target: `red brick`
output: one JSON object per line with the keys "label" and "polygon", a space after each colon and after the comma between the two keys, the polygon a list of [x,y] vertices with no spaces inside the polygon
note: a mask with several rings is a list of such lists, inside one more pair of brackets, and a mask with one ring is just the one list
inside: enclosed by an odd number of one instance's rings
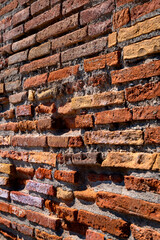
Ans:
{"label": "red brick", "polygon": [[62,13],[64,15],[65,15],[71,12],[79,9],[82,8],[82,7],[90,2],[90,0],[67,0],[63,2]]}
{"label": "red brick", "polygon": [[18,68],[11,68],[9,69],[2,71],[4,72],[1,71],[0,75],[0,79],[6,78],[12,76],[16,75],[18,72]]}
{"label": "red brick", "polygon": [[15,222],[12,222],[11,224],[14,229],[23,234],[29,236],[33,237],[33,236],[34,232],[33,234],[34,229],[33,228],[26,225],[19,224]]}
{"label": "red brick", "polygon": [[154,230],[147,228],[144,227],[144,228],[136,226],[137,225],[131,224],[131,230],[132,236],[133,236],[135,240],[150,240],[148,239],[158,240],[160,237],[160,233]]}
{"label": "red brick", "polygon": [[4,218],[0,217],[0,224],[1,224],[9,228],[11,228],[11,221],[8,220]]}
{"label": "red brick", "polygon": [[11,17],[9,17],[2,19],[0,22],[0,30],[4,30],[11,26]]}
{"label": "red brick", "polygon": [[15,116],[15,110],[13,109],[9,109],[11,110],[8,110],[4,112],[3,113],[3,117],[5,120],[14,118]]}
{"label": "red brick", "polygon": [[36,34],[34,34],[32,35],[27,37],[22,39],[22,40],[16,42],[12,44],[12,51],[15,52],[22,50],[26,48],[28,48],[36,44]]}
{"label": "red brick", "polygon": [[26,121],[22,121],[18,122],[18,127],[20,131],[24,132],[28,130],[28,131],[37,130],[37,124],[38,120],[32,121],[28,120]]}
{"label": "red brick", "polygon": [[49,240],[62,240],[62,237],[58,237],[57,235],[53,235],[46,233],[48,232],[41,231],[37,229],[35,229],[35,235],[37,240],[42,240],[40,239]]}
{"label": "red brick", "polygon": [[26,116],[32,116],[32,105],[19,105],[21,106],[17,106],[16,109],[16,115],[17,117]]}
{"label": "red brick", "polygon": [[57,122],[50,118],[44,118],[46,119],[42,119],[38,120],[37,126],[39,131],[42,131],[51,130],[55,128],[58,128],[58,124],[55,123]]}
{"label": "red brick", "polygon": [[0,136],[0,146],[9,146],[11,141],[10,138],[10,137],[5,136],[7,137]]}
{"label": "red brick", "polygon": [[156,193],[160,193],[160,181],[156,179],[150,178],[142,178],[142,177],[140,178],[132,176],[126,176],[124,177],[125,187],[129,190],[142,191],[144,192],[148,191]]}
{"label": "red brick", "polygon": [[10,196],[10,192],[7,190],[0,188],[0,197],[5,199],[9,200]]}
{"label": "red brick", "polygon": [[70,222],[75,222],[77,219],[78,210],[76,209],[68,208],[66,207],[56,206],[56,213],[58,217],[66,220]]}
{"label": "red brick", "polygon": [[119,11],[115,13],[114,12],[113,19],[113,25],[114,29],[116,29],[122,27],[122,26],[127,24],[130,20],[130,13],[129,8],[124,8],[124,9]]}
{"label": "red brick", "polygon": [[6,123],[0,124],[0,131],[9,131],[18,132],[18,123],[12,122],[8,122],[10,123]]}
{"label": "red brick", "polygon": [[129,224],[126,222],[120,219],[112,219],[109,217],[92,213],[87,211],[81,210],[79,210],[78,215],[78,222],[86,225],[95,229],[99,229],[105,232],[112,234],[121,238],[125,238],[129,236]]}
{"label": "red brick", "polygon": [[17,176],[22,178],[29,179],[33,178],[34,174],[34,169],[32,168],[20,167],[16,167],[16,170]]}
{"label": "red brick", "polygon": [[78,13],[67,18],[52,25],[37,33],[37,39],[36,37],[37,42],[43,42],[47,39],[69,31],[78,27]]}
{"label": "red brick", "polygon": [[75,119],[75,127],[78,128],[87,128],[92,127],[94,126],[93,119],[93,115],[91,114],[87,114],[85,115],[77,115]]}
{"label": "red brick", "polygon": [[105,235],[104,234],[96,232],[92,230],[88,229],[86,233],[86,240],[105,240],[104,236],[105,238]]}
{"label": "red brick", "polygon": [[48,104],[44,105],[45,104],[39,104],[35,109],[36,112],[39,113],[44,114],[45,113],[50,114],[55,112],[56,110],[56,108],[55,103],[50,104],[46,105]]}
{"label": "red brick", "polygon": [[49,228],[55,230],[56,230],[59,225],[60,222],[59,219],[52,216],[48,216],[40,213],[31,211],[32,210],[28,210],[26,211],[27,213],[27,219],[32,222],[36,223],[47,228]]}
{"label": "red brick", "polygon": [[102,69],[106,67],[106,65],[109,66],[117,66],[119,65],[120,53],[119,51],[114,51],[116,52],[109,53],[105,55],[101,55],[97,57],[95,57],[88,59],[84,60],[84,69],[86,72],[95,70],[100,69]]}
{"label": "red brick", "polygon": [[90,86],[95,87],[102,87],[103,85],[103,88],[108,81],[108,77],[106,73],[104,74],[93,75],[93,77],[89,77],[87,84]]}
{"label": "red brick", "polygon": [[0,156],[3,158],[9,158],[14,160],[23,161],[28,161],[28,153],[26,152],[9,151],[2,151],[1,149],[0,154]]}
{"label": "red brick", "polygon": [[59,181],[65,181],[63,182],[73,183],[73,184],[78,182],[78,172],[74,171],[70,171],[70,172],[60,170],[56,170],[54,173],[54,178]]}
{"label": "red brick", "polygon": [[47,137],[48,145],[51,147],[57,147],[55,148],[59,147],[58,148],[60,147],[67,148],[68,146],[69,137],[57,136],[49,136]]}
{"label": "red brick", "polygon": [[15,191],[11,191],[10,196],[11,200],[22,203],[23,204],[24,204],[37,207],[40,208],[42,208],[43,204],[43,199],[39,197],[35,197],[24,193]]}
{"label": "red brick", "polygon": [[24,27],[25,31],[26,32],[43,27],[60,16],[60,4],[57,4],[56,6],[51,9],[35,17],[29,21],[25,23]]}
{"label": "red brick", "polygon": [[6,44],[8,45],[4,45],[4,46],[0,48],[0,52],[2,55],[11,54],[12,54],[12,49],[11,48],[12,44]]}
{"label": "red brick", "polygon": [[3,212],[9,213],[10,205],[8,203],[0,202],[0,211]]}
{"label": "red brick", "polygon": [[16,8],[18,4],[17,0],[14,0],[12,1],[8,4],[2,8],[0,10],[0,16],[1,16],[9,12],[10,12]]}
{"label": "red brick", "polygon": [[102,15],[111,14],[114,9],[114,1],[112,0],[107,0],[109,1],[100,4],[92,8],[87,9],[81,12],[80,15],[80,24],[83,25],[89,23],[93,20],[100,18]]}
{"label": "red brick", "polygon": [[71,76],[74,76],[78,74],[79,69],[79,65],[75,65],[75,66],[66,67],[62,69],[60,69],[56,71],[50,73],[49,75],[48,82],[52,82],[61,80],[67,78]]}
{"label": "red brick", "polygon": [[145,141],[145,143],[148,144],[159,144],[160,142],[160,127],[157,126],[156,128],[146,128],[145,133],[145,137],[144,135]]}
{"label": "red brick", "polygon": [[45,179],[43,178],[50,179],[51,181],[52,177],[52,171],[44,168],[38,168],[35,173],[36,178],[39,179]]}
{"label": "red brick", "polygon": [[[86,225],[75,222],[71,222],[65,221],[66,222],[62,222],[62,227],[63,229],[68,231],[70,232],[74,232],[79,234],[83,236],[87,235],[86,234],[86,231],[88,228]],[[74,240],[73,238],[69,237],[65,238],[63,239],[65,240]]]}
{"label": "red brick", "polygon": [[131,20],[134,20],[140,17],[142,17],[142,16],[152,12],[160,8],[160,2],[157,0],[151,0],[153,1],[142,4],[136,6],[131,9]]}
{"label": "red brick", "polygon": [[48,0],[43,1],[45,0],[39,0],[31,4],[31,15],[33,15],[41,13],[41,12],[46,10],[50,5],[50,1]]}
{"label": "red brick", "polygon": [[16,215],[17,217],[24,218],[26,215],[26,211],[23,209],[13,205],[10,205],[9,208],[9,213],[12,214]]}
{"label": "red brick", "polygon": [[3,41],[5,42],[9,40],[13,40],[22,36],[23,34],[23,25],[21,25],[17,27],[12,29],[13,30],[7,31],[7,32],[3,34]]}
{"label": "red brick", "polygon": [[24,9],[21,11],[20,11],[13,16],[12,21],[13,26],[14,26],[21,23],[25,21],[29,18],[29,12],[30,8],[29,7]]}
{"label": "red brick", "polygon": [[27,96],[27,92],[25,91],[23,92],[17,93],[9,96],[9,102],[13,104],[16,104],[21,102],[25,100]]}
{"label": "red brick", "polygon": [[13,81],[6,83],[5,84],[5,91],[7,92],[11,92],[15,90],[19,90],[21,86],[21,81],[19,80],[15,80],[17,81]]}
{"label": "red brick", "polygon": [[27,60],[28,54],[28,50],[24,51],[23,51],[10,56],[8,59],[8,65],[12,65],[13,64],[22,62]]}
{"label": "red brick", "polygon": [[83,166],[84,165],[96,165],[102,161],[100,153],[78,153],[74,154],[65,154],[64,157],[64,162],[68,165],[72,164],[75,165]]}
{"label": "red brick", "polygon": [[142,101],[147,100],[160,96],[160,82],[156,83],[147,83],[144,85],[138,85],[130,88],[126,88],[126,97],[127,101],[132,102]]}
{"label": "red brick", "polygon": [[135,1],[133,0],[117,0],[117,5],[118,7],[125,4]]}
{"label": "red brick", "polygon": [[129,109],[127,108],[123,108],[125,109],[121,109],[106,111],[95,113],[95,124],[104,124],[123,122],[127,122],[132,120],[132,115]]}
{"label": "red brick", "polygon": [[67,50],[63,52],[62,53],[61,58],[62,56],[62,62],[65,62],[79,58],[94,54],[102,51],[106,46],[107,42],[107,38],[106,37],[102,37],[104,38],[94,40],[94,41],[89,42],[77,47],[70,49]]}
{"label": "red brick", "polygon": [[84,28],[76,30],[76,31],[70,33],[58,38],[53,39],[52,42],[52,49],[55,50],[59,48],[61,48],[69,46],[74,44],[85,40],[87,36],[87,27],[84,27]]}
{"label": "red brick", "polygon": [[111,72],[112,84],[124,83],[126,82],[133,81],[159,75],[160,73],[160,60],[156,61],[153,61],[149,63],[143,64],[136,66],[119,70],[116,70]]}
{"label": "red brick", "polygon": [[43,163],[53,166],[51,167],[56,167],[57,154],[56,153],[44,152],[35,152],[33,151],[29,153],[29,157],[28,161],[32,163],[36,163],[38,164]]}
{"label": "red brick", "polygon": [[100,36],[98,35],[103,35],[105,33],[111,32],[111,20],[109,19],[103,22],[100,22],[95,24],[94,22],[94,24],[90,24],[88,27],[88,35],[91,37]]}
{"label": "red brick", "polygon": [[40,193],[42,193],[46,195],[55,196],[56,194],[54,187],[51,185],[38,182],[30,180],[27,180],[26,189],[30,191],[34,191]]}
{"label": "red brick", "polygon": [[47,73],[45,73],[43,74],[34,76],[34,77],[29,78],[24,81],[24,86],[23,84],[24,89],[26,89],[40,86],[46,83],[47,79]]}
{"label": "red brick", "polygon": [[33,0],[18,0],[18,1],[21,6],[25,5],[29,5]]}
{"label": "red brick", "polygon": [[151,203],[143,200],[137,199],[122,195],[118,194],[111,193],[107,192],[99,192],[97,193],[96,204],[101,208],[106,208],[112,210],[120,212],[118,213],[129,214],[156,221],[160,221],[160,204],[155,203]]}
{"label": "red brick", "polygon": [[84,143],[88,145],[95,144],[101,144],[118,145],[142,145],[144,141],[143,140],[143,132],[140,130],[129,130],[119,131],[115,131],[97,130],[99,131],[85,132],[84,137]]}
{"label": "red brick", "polygon": [[68,147],[73,147],[71,148],[78,147],[82,147],[84,145],[83,140],[84,139],[80,136],[76,136],[74,137],[69,137]]}
{"label": "red brick", "polygon": [[156,119],[160,119],[160,106],[148,106],[146,107],[136,107],[132,109],[133,113],[133,120],[145,120]]}
{"label": "red brick", "polygon": [[53,55],[48,57],[33,61],[20,67],[20,73],[29,73],[38,69],[46,67],[56,65],[59,61],[59,59],[60,55],[58,54]]}
{"label": "red brick", "polygon": [[12,144],[13,146],[28,147],[46,147],[46,136],[41,136],[25,135],[27,136],[15,135],[17,136],[13,136],[12,139]]}

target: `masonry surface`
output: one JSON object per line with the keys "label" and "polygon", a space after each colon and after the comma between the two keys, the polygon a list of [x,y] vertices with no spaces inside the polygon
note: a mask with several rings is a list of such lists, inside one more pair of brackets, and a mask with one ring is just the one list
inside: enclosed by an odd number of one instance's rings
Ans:
{"label": "masonry surface", "polygon": [[91,240],[160,240],[160,234],[160,76],[160,0],[154,0],[48,0],[0,0],[0,240],[78,240],[82,239]]}

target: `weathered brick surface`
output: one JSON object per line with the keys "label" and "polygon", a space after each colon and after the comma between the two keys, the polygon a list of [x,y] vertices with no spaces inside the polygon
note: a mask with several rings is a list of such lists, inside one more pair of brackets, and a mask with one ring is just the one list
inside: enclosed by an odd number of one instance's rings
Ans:
{"label": "weathered brick surface", "polygon": [[126,25],[130,20],[130,15],[129,8],[124,8],[123,10],[116,12],[113,16],[113,25],[114,29],[116,29],[123,26],[124,25]]}
{"label": "weathered brick surface", "polygon": [[88,229],[86,233],[86,240],[93,240],[91,239],[100,240],[104,240],[105,238],[104,237],[105,235],[94,231],[89,229]]}
{"label": "weathered brick surface", "polygon": [[157,231],[147,228],[142,228],[137,226],[133,224],[131,224],[131,232],[134,238],[134,239],[139,240],[153,239],[158,240],[160,236],[160,233]]}
{"label": "weathered brick surface", "polygon": [[145,143],[148,144],[159,144],[160,142],[160,127],[155,127],[157,128],[147,128],[145,131]]}
{"label": "weathered brick surface", "polygon": [[150,178],[139,178],[132,176],[125,176],[124,180],[125,184],[125,187],[129,190],[141,191],[145,192],[148,191],[158,193],[160,193],[160,181],[156,179]]}
{"label": "weathered brick surface", "polygon": [[48,234],[47,232],[41,231],[37,229],[35,231],[36,238],[38,239],[42,239],[57,240],[62,240],[62,237],[60,237],[56,235]]}
{"label": "weathered brick surface", "polygon": [[102,166],[107,167],[118,167],[138,169],[151,169],[154,162],[157,156],[155,155],[157,154],[143,153],[139,153],[141,152],[136,153],[126,152],[109,152],[107,155],[106,159],[103,161]]}
{"label": "weathered brick surface", "polygon": [[21,26],[16,27],[9,31],[3,34],[3,38],[4,42],[5,42],[11,39],[15,39],[21,37],[23,34],[24,29],[23,31],[23,25],[19,25]]}
{"label": "weathered brick surface", "polygon": [[52,49],[55,50],[58,48],[61,48],[69,46],[85,40],[85,39],[87,36],[87,27],[84,27],[84,28],[77,30],[71,33],[65,35],[61,37],[57,38],[53,40],[52,41]]}
{"label": "weathered brick surface", "polygon": [[22,66],[21,65],[20,72],[23,73],[29,73],[38,69],[50,66],[56,65],[59,61],[59,54],[55,54],[55,55],[50,56],[42,59],[36,60]]}
{"label": "weathered brick surface", "polygon": [[50,52],[50,42],[46,42],[46,43],[40,45],[40,46],[32,48],[29,52],[28,59],[31,60],[36,58],[40,58],[41,57],[49,54]]}
{"label": "weathered brick surface", "polygon": [[19,51],[32,46],[35,45],[36,41],[36,35],[34,34],[32,35],[27,37],[19,41],[12,44],[12,51],[15,52]]}
{"label": "weathered brick surface", "polygon": [[69,172],[57,170],[54,172],[54,178],[59,181],[65,181],[63,182],[73,183],[73,184],[78,182],[78,173],[75,171],[71,171]]}
{"label": "weathered brick surface", "polygon": [[85,44],[72,49],[67,50],[62,53],[62,62],[66,62],[78,58],[90,55],[96,53],[100,52],[101,51],[105,48],[107,40],[107,38],[105,37],[102,38],[97,40],[91,41],[93,42],[85,43]]}
{"label": "weathered brick surface", "polygon": [[37,33],[37,38],[35,39],[39,42],[42,42],[47,39],[51,37],[53,37],[66,32],[75,28],[78,26],[78,14],[76,14],[69,17],[66,19],[52,25],[41,31]]}
{"label": "weathered brick surface", "polygon": [[138,43],[132,44],[128,46],[124,47],[124,59],[130,59],[142,57],[148,55],[155,54],[160,52],[160,46],[159,41],[160,43],[160,36],[152,38],[151,39],[142,41]]}
{"label": "weathered brick surface", "polygon": [[144,85],[140,85],[129,88],[126,88],[126,97],[127,101],[132,102],[143,101],[149,99],[155,98],[159,96],[160,96],[160,83],[158,82],[156,83],[147,83]]}
{"label": "weathered brick surface", "polygon": [[[102,208],[105,208],[120,212],[138,216],[149,219],[157,221],[160,221],[159,217],[160,211],[160,204],[158,204],[147,202],[142,200],[136,199],[126,196],[123,195],[106,192],[99,192],[98,194],[97,192],[96,203],[97,205]],[[138,209],[137,207],[138,205]]]}
{"label": "weathered brick surface", "polygon": [[123,237],[128,237],[129,233],[129,228],[128,224],[124,221],[120,219],[112,219],[106,216],[104,216],[96,214],[82,210],[79,210],[78,215],[78,221],[81,223],[94,228],[95,229],[99,229],[105,232],[107,232],[116,236]]}
{"label": "weathered brick surface", "polygon": [[26,79],[23,86],[25,90],[26,89],[34,87],[37,87],[42,85],[46,83],[47,79],[47,73],[41,75],[37,75],[33,77]]}
{"label": "weathered brick surface", "polygon": [[118,110],[105,111],[96,113],[95,116],[95,124],[106,124],[120,122],[127,122],[132,120],[132,115],[129,109],[116,109]]}
{"label": "weathered brick surface", "polygon": [[45,227],[50,228],[53,230],[56,230],[57,226],[58,228],[59,223],[59,219],[51,216],[47,216],[43,214],[29,210],[27,210],[27,219],[30,221],[38,224]]}
{"label": "weathered brick surface", "polygon": [[14,146],[29,147],[46,147],[46,136],[29,136],[31,135],[25,136],[18,135],[13,137],[12,138],[12,145]]}
{"label": "weathered brick surface", "polygon": [[105,2],[94,7],[89,9],[87,9],[81,12],[80,17],[80,21],[81,25],[83,25],[89,23],[93,20],[98,18],[102,15],[109,14],[114,10],[114,1],[110,0],[106,2]]}
{"label": "weathered brick surface", "polygon": [[156,9],[160,8],[160,4],[159,1],[155,0],[150,1],[152,2],[143,3],[145,4],[140,4],[136,6],[131,9],[131,20],[134,20],[143,16],[144,15],[145,15],[151,12],[156,10]]}
{"label": "weathered brick surface", "polygon": [[160,73],[160,61],[155,61],[145,64],[120,70],[112,71],[111,74],[112,80],[112,84],[116,84],[121,83],[132,81],[140,79],[148,78],[154,76],[158,76]]}
{"label": "weathered brick surface", "polygon": [[26,205],[34,206],[40,208],[42,208],[43,204],[43,199],[39,197],[35,197],[21,192],[12,191],[10,194],[10,198],[14,201],[19,202],[23,204],[28,204]]}
{"label": "weathered brick surface", "polygon": [[29,20],[29,8],[30,7],[26,8],[21,11],[17,13],[13,16],[12,21],[13,26],[14,26],[23,22],[27,20],[28,18]]}
{"label": "weathered brick surface", "polygon": [[55,190],[52,185],[36,182],[37,181],[28,180],[26,185],[26,189],[30,191],[34,191],[40,193],[42,193],[48,195],[55,196]]}
{"label": "weathered brick surface", "polygon": [[98,130],[100,131],[85,132],[84,139],[85,144],[90,144],[88,145],[95,144],[102,144],[119,145],[142,145],[144,141],[143,140],[142,135],[142,131],[140,130],[135,130],[117,131],[108,131]]}
{"label": "weathered brick surface", "polygon": [[41,14],[36,17],[35,17],[29,21],[25,23],[24,27],[25,31],[26,32],[39,28],[54,20],[58,17],[60,16],[60,5],[58,4],[50,10],[47,11]]}
{"label": "weathered brick surface", "polygon": [[130,27],[126,28],[121,28],[118,35],[118,41],[121,42],[134,38],[135,38],[142,35],[143,34],[147,34],[154,31],[159,29],[160,16],[156,16],[156,17],[151,18],[147,20],[140,22]]}

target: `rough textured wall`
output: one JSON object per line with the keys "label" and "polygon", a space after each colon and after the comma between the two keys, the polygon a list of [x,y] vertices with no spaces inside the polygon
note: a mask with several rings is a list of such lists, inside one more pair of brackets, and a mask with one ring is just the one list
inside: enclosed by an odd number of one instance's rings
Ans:
{"label": "rough textured wall", "polygon": [[160,98],[160,54],[160,0],[145,1],[123,0],[36,0],[0,0],[0,143],[0,239],[25,240],[63,240],[78,239],[97,240],[115,239],[160,240],[160,146]]}

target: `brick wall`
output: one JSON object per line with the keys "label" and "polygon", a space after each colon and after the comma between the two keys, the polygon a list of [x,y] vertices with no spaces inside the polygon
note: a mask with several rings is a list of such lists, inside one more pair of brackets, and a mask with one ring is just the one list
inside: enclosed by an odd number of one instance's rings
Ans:
{"label": "brick wall", "polygon": [[49,0],[0,0],[0,239],[23,240],[69,240],[73,239],[102,240],[134,239],[139,240],[160,240],[160,96],[160,4],[159,0]]}

